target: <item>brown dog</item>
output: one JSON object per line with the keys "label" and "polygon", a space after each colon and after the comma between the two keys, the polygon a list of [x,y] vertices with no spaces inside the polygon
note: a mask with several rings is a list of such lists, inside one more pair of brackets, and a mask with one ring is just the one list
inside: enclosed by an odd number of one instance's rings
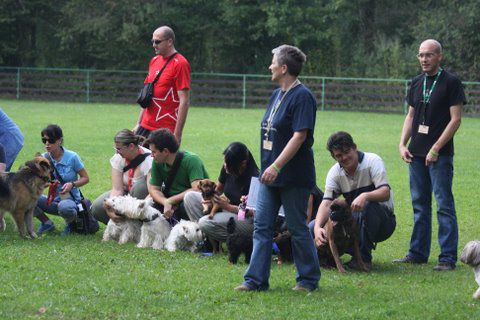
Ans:
{"label": "brown dog", "polygon": [[42,156],[38,155],[32,160],[27,162],[15,173],[4,173],[0,174],[0,231],[4,231],[6,227],[4,216],[4,211],[9,211],[12,215],[14,221],[21,236],[25,238],[29,237],[36,238],[37,236],[33,230],[33,213],[38,199],[43,192],[44,188],[48,186],[53,168],[48,160]]}
{"label": "brown dog", "polygon": [[320,261],[323,266],[330,267],[336,266],[339,272],[345,273],[346,271],[339,257],[343,255],[348,248],[353,248],[354,258],[357,262],[358,266],[364,271],[368,271],[368,270],[361,256],[357,236],[357,226],[355,221],[352,216],[350,206],[343,200],[335,199],[330,206],[330,216],[324,228],[325,228],[328,245],[324,245],[318,248],[318,256]]}
{"label": "brown dog", "polygon": [[[204,203],[203,206],[203,213],[209,215],[209,219],[212,219],[217,212],[219,211],[219,207],[218,204],[213,201],[213,199],[216,194],[215,189],[216,191],[216,183],[208,179],[204,179],[199,181],[199,188],[201,192],[203,200],[207,201],[208,200],[212,201],[212,205],[211,205]],[[223,195],[220,196],[223,200],[228,199]]]}

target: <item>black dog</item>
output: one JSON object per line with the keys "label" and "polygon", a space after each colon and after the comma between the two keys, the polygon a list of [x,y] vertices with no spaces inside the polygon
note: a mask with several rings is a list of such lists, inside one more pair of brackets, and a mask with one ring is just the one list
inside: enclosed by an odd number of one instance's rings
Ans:
{"label": "black dog", "polygon": [[275,224],[275,229],[273,241],[277,246],[279,250],[277,256],[278,257],[277,264],[281,264],[284,262],[293,262],[291,239],[291,234],[288,230],[286,224],[285,217],[277,216]]}
{"label": "black dog", "polygon": [[236,225],[235,218],[231,217],[227,224],[227,232],[228,234],[226,242],[227,247],[229,254],[228,259],[230,263],[235,264],[238,262],[238,258],[243,252],[245,256],[245,262],[249,265],[251,256],[253,249],[253,237],[242,234],[236,231]]}

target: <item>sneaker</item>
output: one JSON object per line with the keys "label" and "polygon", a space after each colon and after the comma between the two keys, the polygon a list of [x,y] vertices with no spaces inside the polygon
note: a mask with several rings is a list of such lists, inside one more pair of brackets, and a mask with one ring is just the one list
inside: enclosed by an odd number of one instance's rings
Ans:
{"label": "sneaker", "polygon": [[234,288],[235,291],[245,292],[250,291],[255,291],[254,289],[250,287],[245,284],[242,284]]}
{"label": "sneaker", "polygon": [[37,235],[39,236],[43,234],[44,233],[53,232],[55,229],[55,225],[52,223],[43,223],[43,221],[37,231]]}
{"label": "sneaker", "polygon": [[455,269],[456,267],[455,263],[447,262],[439,262],[433,269],[433,270],[438,271],[451,271]]}
{"label": "sneaker", "polygon": [[316,289],[312,289],[302,286],[298,284],[293,288],[292,289],[293,291],[302,292],[310,293]]}
{"label": "sneaker", "polygon": [[404,258],[393,260],[394,263],[398,263],[413,264],[425,264],[428,262],[424,261],[417,260],[412,257],[408,255],[407,254]]}
{"label": "sneaker", "polygon": [[70,234],[71,234],[72,231],[70,226],[71,225],[67,224],[61,234],[61,236],[66,236]]}
{"label": "sneaker", "polygon": [[357,271],[363,271],[370,272],[372,268],[372,262],[364,262],[365,266],[366,266],[367,270],[364,270],[359,267],[356,260],[353,259],[351,260],[344,265],[349,269]]}

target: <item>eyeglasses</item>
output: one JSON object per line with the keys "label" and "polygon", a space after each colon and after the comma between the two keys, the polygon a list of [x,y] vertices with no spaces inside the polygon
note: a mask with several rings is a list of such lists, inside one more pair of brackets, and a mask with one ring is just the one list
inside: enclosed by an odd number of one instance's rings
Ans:
{"label": "eyeglasses", "polygon": [[168,38],[166,39],[159,40],[157,39],[152,39],[151,41],[152,45],[155,44],[153,45],[158,45],[162,42],[170,39],[168,39]]}
{"label": "eyeglasses", "polygon": [[41,140],[43,144],[46,144],[47,142],[51,144],[53,144],[59,139],[47,138],[42,138]]}
{"label": "eyeglasses", "polygon": [[120,147],[113,147],[114,150],[118,153],[123,149],[129,147],[124,145]]}
{"label": "eyeglasses", "polygon": [[425,53],[420,53],[416,55],[418,59],[426,58],[429,59],[433,58],[437,53],[429,52]]}

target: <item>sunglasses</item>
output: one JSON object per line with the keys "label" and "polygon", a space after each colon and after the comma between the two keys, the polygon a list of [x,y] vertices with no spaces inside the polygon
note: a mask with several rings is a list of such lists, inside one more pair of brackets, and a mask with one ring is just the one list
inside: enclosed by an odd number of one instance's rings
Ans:
{"label": "sunglasses", "polygon": [[151,40],[152,46],[153,44],[158,45],[162,42],[170,39],[163,39],[161,40],[153,39]]}
{"label": "sunglasses", "polygon": [[46,144],[47,142],[51,144],[53,144],[59,139],[47,138],[42,138],[41,140],[43,144]]}

